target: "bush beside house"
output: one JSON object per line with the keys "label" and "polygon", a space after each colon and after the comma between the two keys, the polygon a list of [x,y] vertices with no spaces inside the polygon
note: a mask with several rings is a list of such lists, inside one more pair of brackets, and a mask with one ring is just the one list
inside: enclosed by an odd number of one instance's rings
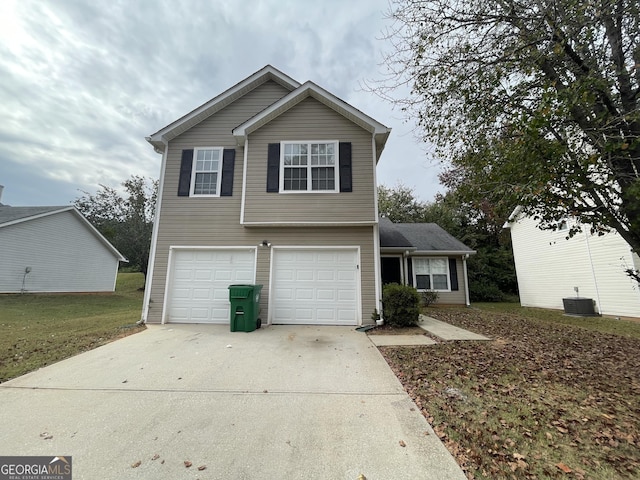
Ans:
{"label": "bush beside house", "polygon": [[407,285],[402,285],[395,283],[391,283],[384,286],[383,291],[383,317],[386,323],[394,326],[405,327],[414,325],[419,321],[420,305],[420,296],[415,288]]}

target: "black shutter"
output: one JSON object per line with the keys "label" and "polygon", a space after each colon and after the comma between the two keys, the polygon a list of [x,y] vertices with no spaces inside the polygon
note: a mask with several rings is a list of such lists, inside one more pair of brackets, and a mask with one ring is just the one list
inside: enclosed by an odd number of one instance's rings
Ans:
{"label": "black shutter", "polygon": [[279,183],[280,161],[280,143],[270,143],[268,146],[267,173],[267,183],[266,192],[279,193]]}
{"label": "black shutter", "polygon": [[193,159],[194,149],[189,149],[187,150],[182,150],[182,155],[180,173],[179,177],[178,192],[178,196],[189,196],[190,190],[191,178],[191,174]]}
{"label": "black shutter", "polygon": [[234,171],[235,155],[235,149],[224,149],[223,153],[223,157],[222,174],[220,196],[232,196],[233,184]]}
{"label": "black shutter", "polygon": [[339,165],[340,187],[340,192],[352,192],[352,144],[349,142],[339,142]]}
{"label": "black shutter", "polygon": [[448,258],[449,263],[450,283],[451,291],[459,291],[458,281],[457,268],[457,263],[456,258]]}
{"label": "black shutter", "polygon": [[408,283],[406,283],[410,286],[413,286],[413,273],[412,258],[409,257],[407,260],[408,272]]}

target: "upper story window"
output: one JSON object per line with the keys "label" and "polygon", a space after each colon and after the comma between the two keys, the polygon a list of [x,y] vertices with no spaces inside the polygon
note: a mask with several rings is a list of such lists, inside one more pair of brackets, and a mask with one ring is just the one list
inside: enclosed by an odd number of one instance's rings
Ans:
{"label": "upper story window", "polygon": [[222,175],[222,166],[223,148],[219,147],[207,147],[203,148],[194,148],[190,194],[193,196],[220,196],[220,191]]}
{"label": "upper story window", "polygon": [[339,183],[338,162],[338,141],[311,141],[309,142],[282,142],[280,169],[280,192],[337,192]]}
{"label": "upper story window", "polygon": [[450,291],[448,264],[448,259],[444,258],[417,258],[413,257],[413,266],[414,284],[418,290]]}

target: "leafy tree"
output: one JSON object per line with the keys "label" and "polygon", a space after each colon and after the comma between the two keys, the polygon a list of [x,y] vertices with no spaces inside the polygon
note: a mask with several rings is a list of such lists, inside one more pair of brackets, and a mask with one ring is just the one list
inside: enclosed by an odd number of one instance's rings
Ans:
{"label": "leafy tree", "polygon": [[[484,201],[500,207],[521,205],[526,213],[539,220],[540,228],[555,229],[559,220],[573,216],[599,234],[615,229],[636,251],[640,252],[640,6],[635,0],[391,0],[390,16],[396,21],[387,36],[394,48],[385,61],[390,71],[390,77],[375,90],[401,105],[407,114],[417,119],[425,140],[436,143],[439,155],[449,161],[449,171],[444,174],[444,183],[477,207]],[[408,83],[412,90],[407,99],[392,99],[394,88]]]}
{"label": "leafy tree", "polygon": [[130,266],[142,272],[146,277],[157,194],[158,182],[138,176],[132,176],[121,184],[124,189],[122,193],[114,188],[101,185],[95,195],[82,190],[83,195],[75,200],[74,205],[129,261]]}
{"label": "leafy tree", "polygon": [[412,189],[400,183],[393,187],[387,187],[383,185],[378,186],[378,209],[380,214],[388,218],[393,222],[398,223],[409,223],[420,222],[425,206],[425,204],[416,199],[415,195]]}

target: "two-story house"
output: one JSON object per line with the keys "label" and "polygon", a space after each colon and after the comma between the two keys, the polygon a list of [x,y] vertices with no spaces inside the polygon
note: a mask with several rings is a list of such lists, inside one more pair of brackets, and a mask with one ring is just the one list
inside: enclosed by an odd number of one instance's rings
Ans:
{"label": "two-story house", "polygon": [[262,284],[261,313],[262,323],[357,325],[370,322],[372,312],[380,307],[381,286],[379,237],[376,190],[376,166],[391,130],[312,82],[301,84],[271,66],[267,66],[146,139],[163,156],[158,201],[143,309],[143,320],[150,323],[229,323],[229,284]]}

